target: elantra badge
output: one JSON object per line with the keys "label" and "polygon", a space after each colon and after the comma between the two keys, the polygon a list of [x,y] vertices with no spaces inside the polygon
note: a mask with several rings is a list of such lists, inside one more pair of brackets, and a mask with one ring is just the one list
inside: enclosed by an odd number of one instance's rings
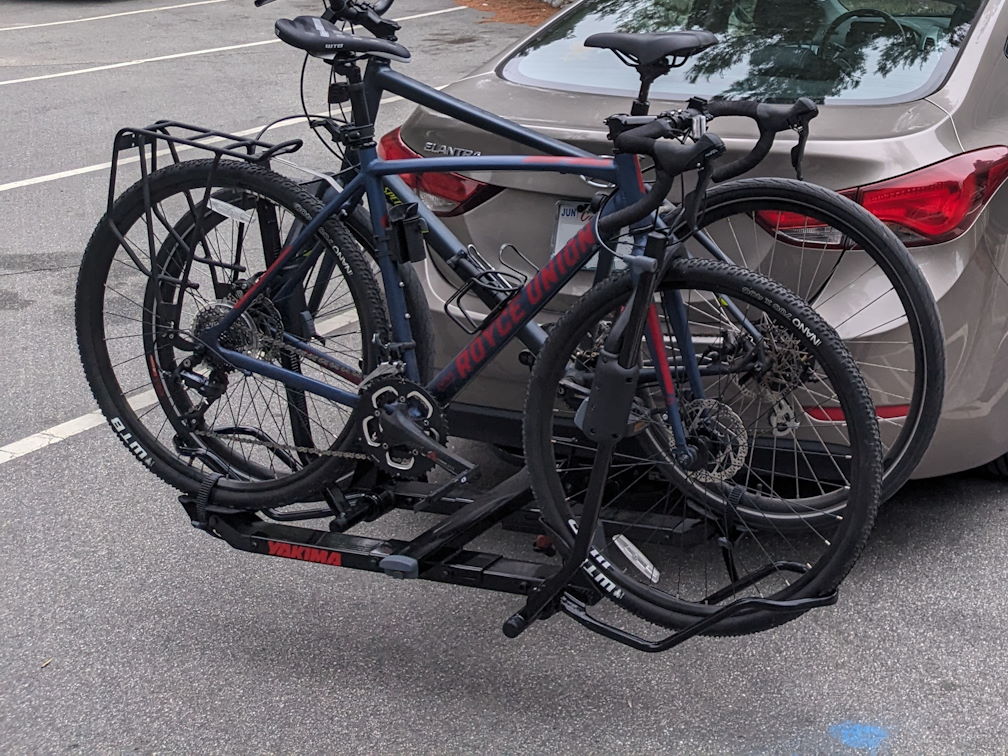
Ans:
{"label": "elantra badge", "polygon": [[463,157],[480,156],[482,152],[464,148],[436,143],[434,142],[425,142],[423,150],[432,154],[439,155]]}

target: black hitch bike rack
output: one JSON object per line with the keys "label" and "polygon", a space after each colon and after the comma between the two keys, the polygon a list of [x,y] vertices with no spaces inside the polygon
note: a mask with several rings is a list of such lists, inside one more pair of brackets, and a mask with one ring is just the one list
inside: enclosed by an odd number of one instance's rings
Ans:
{"label": "black hitch bike rack", "polygon": [[[340,491],[327,492],[328,506],[289,511],[286,507],[259,512],[216,505],[213,492],[220,475],[212,476],[197,494],[178,497],[193,526],[221,539],[235,549],[258,554],[381,573],[400,579],[421,579],[528,597],[525,606],[504,623],[504,635],[514,638],[536,621],[562,612],[595,633],[644,652],[665,651],[697,635],[715,630],[720,621],[751,609],[793,614],[836,603],[837,592],[821,597],[782,601],[754,597],[737,599],[704,618],[658,641],[647,640],[591,616],[587,609],[604,598],[585,568],[591,543],[587,535],[579,536],[559,567],[555,563],[517,559],[494,553],[465,549],[466,544],[498,523],[517,523],[516,529],[541,533],[550,531],[535,512],[527,470],[523,469],[497,485],[468,497],[445,495],[444,484],[398,483],[375,492],[364,488],[353,492],[354,504]],[[217,161],[227,158],[268,166],[272,157],[295,152],[303,145],[299,138],[275,144],[173,121],[161,121],[144,128],[123,128],[115,137],[107,203],[111,211],[122,151],[136,150],[142,181],[159,168],[159,155],[178,165],[180,149],[196,149],[211,153]],[[394,508],[424,511],[444,515],[445,519],[409,541],[352,535],[344,531],[363,520],[374,520]],[[754,574],[738,579],[708,600],[713,605],[755,582]],[[331,520],[331,529],[311,528],[288,523],[323,518]],[[651,529],[692,527],[695,522],[682,518],[671,524],[640,527]],[[149,223],[153,211],[149,195],[144,196]],[[504,283],[506,275],[487,266]],[[601,522],[620,515],[608,513]],[[780,569],[774,563],[763,569]]]}
{"label": "black hitch bike rack", "polygon": [[[752,597],[738,599],[710,615],[660,640],[647,640],[590,616],[588,607],[602,600],[603,595],[579,563],[574,567],[567,558],[559,568],[555,563],[517,559],[494,553],[465,549],[465,545],[492,526],[523,513],[527,522],[532,499],[527,470],[522,470],[490,489],[469,497],[445,497],[425,511],[447,516],[411,541],[375,538],[292,525],[288,521],[334,517],[331,508],[302,509],[294,512],[268,511],[264,514],[220,506],[213,503],[213,483],[206,485],[199,495],[178,497],[194,526],[219,538],[232,547],[246,552],[386,574],[394,578],[427,580],[528,597],[526,607],[505,622],[505,635],[513,638],[537,620],[562,612],[596,634],[645,652],[662,652],[715,628],[723,620],[752,608],[792,615],[837,602],[837,592],[821,597],[783,601]],[[437,484],[400,483],[391,490],[388,507],[413,510]],[[746,585],[744,577],[732,584],[740,588]],[[523,617],[517,627],[515,617]]]}

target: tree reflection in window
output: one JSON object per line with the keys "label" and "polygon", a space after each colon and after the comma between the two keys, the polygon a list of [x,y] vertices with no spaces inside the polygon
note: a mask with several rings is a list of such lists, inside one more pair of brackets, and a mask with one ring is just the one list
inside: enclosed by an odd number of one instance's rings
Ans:
{"label": "tree reflection in window", "polygon": [[[584,35],[605,29],[639,33],[701,28],[715,32],[721,41],[655,84],[655,97],[693,95],[752,98],[768,101],[788,101],[806,95],[821,102],[828,98],[869,99],[896,97],[922,87],[963,42],[981,0],[956,3],[933,0],[875,0],[875,6],[867,9],[889,15],[854,13],[824,36],[837,16],[838,4],[811,0],[596,0],[583,3],[559,24],[531,43],[519,56],[529,55],[566,39],[579,44]],[[862,10],[855,0],[844,0],[848,11]],[[558,73],[557,85],[570,80],[572,72]],[[536,67],[539,77],[544,66]]]}

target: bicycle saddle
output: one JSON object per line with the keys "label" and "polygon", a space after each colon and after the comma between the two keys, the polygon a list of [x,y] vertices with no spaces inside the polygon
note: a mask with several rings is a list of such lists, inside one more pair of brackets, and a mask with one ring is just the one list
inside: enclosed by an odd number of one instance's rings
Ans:
{"label": "bicycle saddle", "polygon": [[357,36],[343,32],[331,23],[320,18],[311,16],[300,16],[293,19],[280,19],[275,22],[275,33],[284,42],[317,57],[329,57],[355,53],[361,53],[394,60],[410,61],[411,53],[402,45],[385,40]]}
{"label": "bicycle saddle", "polygon": [[586,47],[609,49],[632,58],[640,65],[651,65],[666,57],[687,58],[717,43],[718,39],[713,33],[702,30],[695,31],[678,31],[663,33],[597,33],[586,38],[584,43]]}

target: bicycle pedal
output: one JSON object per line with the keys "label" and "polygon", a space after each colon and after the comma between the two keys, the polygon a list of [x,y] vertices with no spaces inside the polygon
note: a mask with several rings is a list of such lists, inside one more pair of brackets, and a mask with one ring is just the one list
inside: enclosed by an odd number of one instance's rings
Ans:
{"label": "bicycle pedal", "polygon": [[419,566],[417,560],[411,557],[399,555],[390,555],[383,558],[379,563],[379,567],[389,576],[398,579],[414,579],[418,577],[419,573]]}

